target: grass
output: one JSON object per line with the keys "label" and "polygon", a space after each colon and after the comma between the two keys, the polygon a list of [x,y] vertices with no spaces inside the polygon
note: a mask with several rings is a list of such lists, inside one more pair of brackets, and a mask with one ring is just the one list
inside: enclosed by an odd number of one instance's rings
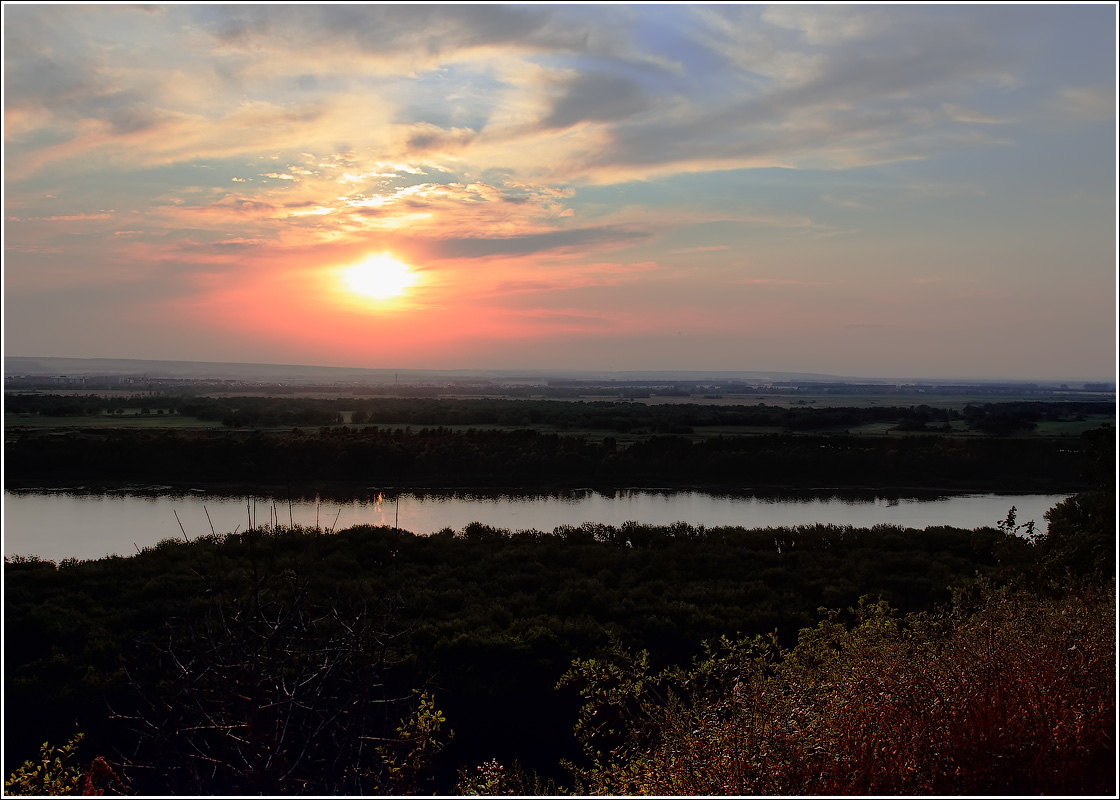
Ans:
{"label": "grass", "polygon": [[1114,415],[1101,415],[1091,414],[1085,416],[1084,420],[1043,421],[1038,424],[1034,432],[1039,435],[1050,436],[1064,436],[1077,437],[1086,431],[1098,428],[1104,423],[1115,425],[1116,419]]}

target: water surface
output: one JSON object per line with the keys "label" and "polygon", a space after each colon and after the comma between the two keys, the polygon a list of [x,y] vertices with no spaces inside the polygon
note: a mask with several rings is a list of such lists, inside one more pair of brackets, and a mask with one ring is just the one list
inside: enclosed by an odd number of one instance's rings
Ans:
{"label": "water surface", "polygon": [[32,554],[55,560],[69,557],[87,559],[112,554],[130,555],[163,539],[242,531],[250,525],[292,524],[336,530],[359,524],[398,526],[420,535],[448,528],[458,530],[475,521],[505,529],[553,531],[558,526],[589,522],[620,525],[628,521],[662,525],[682,521],[693,525],[759,527],[827,523],[860,527],[888,524],[919,528],[936,525],[970,528],[996,525],[1015,505],[1020,523],[1033,519],[1041,530],[1045,525],[1043,513],[1069,495],[962,494],[919,498],[894,498],[830,494],[782,496],[711,494],[695,491],[622,490],[610,493],[582,490],[557,494],[405,493],[398,498],[375,493],[351,500],[301,499],[288,504],[287,499],[136,491],[104,493],[24,491],[4,493],[3,551],[6,556]]}

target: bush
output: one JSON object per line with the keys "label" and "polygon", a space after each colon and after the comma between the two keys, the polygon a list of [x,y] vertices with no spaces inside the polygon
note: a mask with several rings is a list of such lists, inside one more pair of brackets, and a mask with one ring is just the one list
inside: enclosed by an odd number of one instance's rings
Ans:
{"label": "bush", "polygon": [[83,736],[79,733],[63,746],[54,749],[47,741],[43,743],[40,750],[40,759],[38,763],[27,760],[5,780],[5,793],[13,795],[54,796],[78,794],[82,779],[82,772],[76,763],[75,751]]}
{"label": "bush", "polygon": [[586,702],[577,731],[593,764],[577,772],[593,793],[642,795],[849,794],[1109,794],[1114,787],[1115,665],[1115,592],[1056,600],[981,588],[978,600],[962,593],[952,613],[900,617],[883,603],[862,603],[847,616],[829,611],[817,627],[804,630],[795,648],[786,652],[764,639],[724,640],[688,670],[667,670],[651,676],[645,656],[628,657],[616,652],[606,659],[578,661],[563,681],[578,686]]}
{"label": "bush", "polygon": [[129,788],[102,757],[96,757],[84,771],[76,761],[76,748],[85,736],[78,732],[64,746],[53,748],[47,741],[41,745],[39,762],[27,760],[5,780],[5,795],[43,796],[59,796],[72,795],[101,796],[108,790],[116,794],[122,794]]}

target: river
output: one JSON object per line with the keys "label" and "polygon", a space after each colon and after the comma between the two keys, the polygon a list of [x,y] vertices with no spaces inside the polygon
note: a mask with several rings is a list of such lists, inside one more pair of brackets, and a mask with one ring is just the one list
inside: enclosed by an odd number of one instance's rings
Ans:
{"label": "river", "polygon": [[347,500],[301,499],[290,503],[284,498],[220,496],[202,493],[165,493],[151,489],[105,493],[70,491],[4,491],[3,550],[5,555],[34,555],[51,560],[99,558],[108,554],[128,555],[167,538],[192,538],[212,532],[225,533],[244,530],[252,519],[257,527],[292,524],[334,530],[361,524],[397,526],[421,535],[449,528],[457,531],[474,521],[506,529],[551,531],[560,526],[590,522],[618,525],[631,521],[647,524],[669,524],[680,521],[699,526],[779,527],[826,523],[864,527],[886,524],[920,528],[937,525],[971,528],[996,525],[1015,505],[1019,522],[1034,520],[1040,530],[1045,528],[1044,512],[1069,495],[958,494],[913,498],[895,498],[824,493],[780,497],[745,494],[711,494],[693,491],[621,490],[611,493],[583,490],[555,494],[403,493],[398,499],[377,494]]}

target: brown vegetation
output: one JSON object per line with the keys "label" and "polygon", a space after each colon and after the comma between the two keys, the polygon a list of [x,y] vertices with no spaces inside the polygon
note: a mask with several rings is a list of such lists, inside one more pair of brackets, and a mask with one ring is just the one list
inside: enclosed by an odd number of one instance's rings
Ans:
{"label": "brown vegetation", "polygon": [[972,599],[961,595],[952,614],[896,616],[884,603],[860,604],[849,627],[833,611],[815,628],[804,630],[796,647],[787,653],[763,638],[723,642],[692,669],[648,674],[645,656],[616,651],[612,658],[578,661],[564,681],[579,684],[586,702],[578,729],[595,766],[580,773],[588,793],[636,795],[1037,794],[1108,794],[1114,789],[1115,717],[1115,594],[1072,594],[1055,601],[1006,591],[986,591],[971,614]]}

